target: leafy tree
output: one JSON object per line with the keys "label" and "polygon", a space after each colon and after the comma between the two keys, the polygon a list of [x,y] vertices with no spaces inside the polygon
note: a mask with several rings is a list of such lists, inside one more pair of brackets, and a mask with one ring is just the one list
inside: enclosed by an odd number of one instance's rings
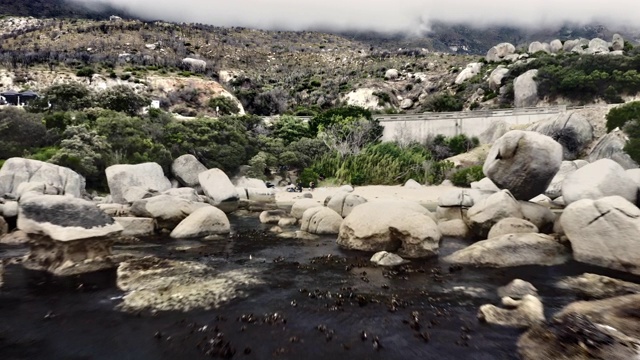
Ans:
{"label": "leafy tree", "polygon": [[272,136],[282,139],[286,145],[296,141],[302,138],[310,136],[309,124],[293,116],[283,115],[273,124],[272,132]]}
{"label": "leafy tree", "polygon": [[29,103],[28,110],[33,112],[56,111],[62,111],[81,110],[90,107],[93,101],[92,92],[83,84],[76,82],[52,85],[43,91],[42,96],[38,99]]}
{"label": "leafy tree", "polygon": [[70,126],[63,132],[64,140],[61,141],[59,149],[56,153],[49,161],[56,164],[67,167],[85,176],[90,185],[96,185],[100,183],[104,171],[108,164],[111,148],[105,137],[101,136],[95,131],[90,129],[85,125],[79,125],[75,126]]}
{"label": "leafy tree", "polygon": [[228,115],[234,115],[240,112],[240,109],[237,104],[234,100],[228,97],[220,95],[221,96],[212,97],[209,101],[208,106],[214,110],[218,109],[217,110],[217,116]]}
{"label": "leafy tree", "polygon": [[0,159],[5,159],[22,156],[26,153],[35,151],[38,148],[47,144],[47,131],[39,116],[35,114],[30,113],[14,108],[10,107],[0,110]]}
{"label": "leafy tree", "polygon": [[96,100],[97,105],[103,108],[125,113],[131,116],[133,116],[140,112],[142,108],[149,105],[150,103],[149,99],[141,95],[136,94],[134,90],[128,86],[124,85],[118,85],[103,91],[97,95]]}
{"label": "leafy tree", "polygon": [[342,122],[342,120],[346,118],[355,119],[363,118],[372,121],[372,115],[370,111],[361,107],[353,106],[346,106],[331,109],[323,112],[313,117],[309,122],[309,126],[312,136],[314,136],[319,132],[321,128],[325,128],[337,122]]}

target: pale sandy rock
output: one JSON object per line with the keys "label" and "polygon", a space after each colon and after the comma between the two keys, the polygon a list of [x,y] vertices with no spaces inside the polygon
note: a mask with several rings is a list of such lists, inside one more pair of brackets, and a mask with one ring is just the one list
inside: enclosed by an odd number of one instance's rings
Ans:
{"label": "pale sandy rock", "polygon": [[577,261],[640,275],[640,239],[637,235],[640,231],[640,210],[636,206],[620,196],[611,196],[596,200],[586,199],[574,202],[567,206],[560,218],[561,224],[565,234],[571,243],[574,259]]}
{"label": "pale sandy rock", "polygon": [[561,166],[563,154],[563,147],[551,138],[536,132],[528,131],[512,130],[496,141],[491,149],[483,167],[483,172],[500,188],[509,190],[517,199],[528,200],[544,192]]}
{"label": "pale sandy rock", "polygon": [[254,178],[249,178],[244,176],[240,176],[242,177],[232,179],[232,182],[236,187],[241,188],[258,188],[267,189],[266,183],[263,180]]}
{"label": "pale sandy rock", "polygon": [[301,219],[305,211],[311,208],[316,207],[321,207],[322,205],[317,201],[313,199],[301,199],[293,203],[290,214],[293,217],[297,219]]}
{"label": "pale sandy rock", "polygon": [[125,191],[129,188],[134,186],[158,192],[162,192],[171,188],[171,183],[164,175],[162,168],[158,163],[144,163],[133,165],[115,165],[108,167],[105,171],[109,188],[114,203],[126,203],[124,196]]}
{"label": "pale sandy rock", "polygon": [[492,47],[487,53],[485,57],[487,62],[498,62],[502,61],[506,56],[513,55],[516,49],[514,45],[505,42]]}
{"label": "pale sandy rock", "polygon": [[4,203],[0,204],[0,215],[3,216],[7,218],[16,217],[18,213],[18,210],[19,206],[17,201],[5,201]]}
{"label": "pale sandy rock", "polygon": [[594,200],[609,196],[620,196],[633,203],[637,201],[638,186],[634,181],[625,171],[623,167],[613,160],[607,159],[601,159],[587,165],[569,174],[563,182],[562,189],[562,193],[564,200],[567,205],[582,199],[590,199]]}
{"label": "pale sandy rock", "polygon": [[179,188],[172,188],[161,193],[165,195],[181,198],[190,201],[198,202],[202,200],[201,199],[196,189],[188,187],[183,187]]}
{"label": "pale sandy rock", "polygon": [[592,163],[601,159],[610,159],[615,161],[620,164],[623,168],[627,169],[638,168],[638,164],[623,150],[628,140],[628,136],[618,129],[612,131],[599,139],[597,143],[590,152],[587,160]]}
{"label": "pale sandy rock", "polygon": [[617,34],[617,33],[613,35],[612,42],[612,47],[613,51],[622,51],[624,48],[624,41],[623,37],[619,34]]}
{"label": "pale sandy rock", "polygon": [[164,195],[160,195],[154,197],[137,201],[132,204],[130,211],[132,215],[139,217],[149,217],[155,219],[159,228],[172,229],[193,212],[202,207],[211,207],[207,203],[195,202],[175,197]]}
{"label": "pale sandy rock", "polygon": [[516,108],[530,107],[536,105],[538,101],[538,88],[535,79],[539,70],[535,69],[534,70],[530,70],[519,76],[514,81],[514,96],[515,98],[514,103]]}
{"label": "pale sandy rock", "polygon": [[544,233],[548,233],[552,231],[553,225],[556,219],[556,216],[550,208],[544,205],[538,204],[528,201],[519,201],[520,207],[522,213],[523,219],[528,221],[537,227],[540,232]]}
{"label": "pale sandy rock", "polygon": [[499,237],[510,234],[525,233],[538,233],[538,229],[535,225],[528,221],[523,219],[517,218],[504,218],[496,223],[491,229],[488,234],[487,238],[490,239],[495,237]]}
{"label": "pale sandy rock", "polygon": [[566,263],[570,258],[570,254],[567,248],[549,235],[529,233],[522,234],[510,234],[477,242],[470,246],[454,253],[444,259],[448,263],[485,267],[509,267],[531,265],[551,266]]}
{"label": "pale sandy rock", "polygon": [[366,203],[368,200],[358,195],[347,192],[340,191],[329,198],[328,201],[326,199],[325,202],[327,207],[333,210],[343,217],[348,216],[355,207],[362,204]]}
{"label": "pale sandy rock", "polygon": [[410,179],[405,182],[404,187],[415,189],[421,189],[422,187],[422,185],[416,181],[412,179]]}
{"label": "pale sandy rock", "polygon": [[188,154],[177,157],[173,162],[171,168],[171,172],[182,185],[185,186],[194,188],[200,186],[199,182],[198,175],[203,172],[207,171],[207,168],[193,155]]}
{"label": "pale sandy rock", "polygon": [[286,211],[279,209],[275,209],[277,210],[267,210],[260,213],[259,218],[260,222],[264,224],[278,224],[281,219],[289,217]]}
{"label": "pale sandy rock", "polygon": [[551,53],[555,54],[559,52],[563,49],[563,45],[561,41],[559,39],[555,39],[549,44]]}
{"label": "pale sandy rock", "polygon": [[509,69],[504,66],[505,65],[501,65],[492,71],[487,80],[490,89],[497,92],[502,85],[502,81],[507,74],[509,73]]}
{"label": "pale sandy rock", "polygon": [[455,80],[455,84],[461,84],[472,78],[477,75],[480,71],[482,67],[482,63],[470,63],[458,74]]}
{"label": "pale sandy rock", "polygon": [[44,235],[56,241],[66,242],[91,238],[98,238],[119,235],[123,228],[107,215],[91,202],[81,199],[56,195],[42,195],[31,197],[21,202],[17,223],[17,228],[29,234]]}
{"label": "pale sandy rock", "polygon": [[531,283],[524,281],[520,279],[515,279],[505,286],[498,288],[498,294],[501,298],[505,297],[509,297],[513,299],[521,299],[527,295],[538,296],[538,291]]}
{"label": "pale sandy rock", "polygon": [[453,220],[449,220],[438,222],[438,227],[443,236],[447,237],[464,238],[468,238],[471,234],[469,229],[464,220],[460,219],[455,219]]}
{"label": "pale sandy rock", "polygon": [[123,227],[122,236],[152,236],[155,232],[155,221],[153,218],[133,217],[114,217],[114,220]]}
{"label": "pale sandy rock", "polygon": [[396,69],[390,69],[385,72],[385,80],[396,80],[399,76],[399,71]]}
{"label": "pale sandy rock", "polygon": [[4,235],[0,237],[0,244],[9,245],[26,245],[29,241],[29,235],[25,232],[17,229]]}
{"label": "pale sandy rock", "polygon": [[338,213],[331,209],[326,207],[315,207],[308,209],[304,212],[300,222],[301,224],[301,230],[314,234],[338,234],[343,218]]}
{"label": "pale sandy rock", "polygon": [[283,227],[293,226],[296,225],[298,220],[296,218],[288,217],[283,217],[285,218],[281,218],[278,222],[278,226]]}
{"label": "pale sandy rock", "polygon": [[405,201],[391,201],[382,200],[368,202],[357,207],[346,217],[342,223],[337,241],[338,245],[345,248],[366,251],[390,251],[397,252],[400,256],[413,258],[437,255],[441,236],[436,223],[431,217],[429,211],[416,203]]}
{"label": "pale sandy rock", "polygon": [[42,183],[46,185],[60,190],[62,195],[69,195],[75,197],[81,197],[85,189],[86,180],[82,176],[70,169],[56,165],[36,160],[17,158],[10,158],[5,161],[0,171],[0,195],[9,194],[15,194],[20,184],[31,182]]}
{"label": "pale sandy rock", "polygon": [[563,149],[563,160],[575,160],[592,141],[594,138],[594,129],[586,117],[574,111],[568,111],[546,120],[530,125],[527,130],[531,131],[535,131],[550,137],[562,145]]}
{"label": "pale sandy rock", "polygon": [[384,251],[376,253],[371,257],[370,261],[376,265],[390,267],[397,266],[408,263],[408,261],[399,256],[395,254]]}
{"label": "pale sandy rock", "polygon": [[496,192],[502,190],[490,179],[486,177],[477,182],[473,182],[469,185],[471,185],[471,189],[474,189],[483,191]]}
{"label": "pale sandy rock", "polygon": [[230,223],[225,213],[221,210],[212,206],[206,206],[196,210],[179,223],[173,230],[170,235],[173,238],[181,239],[205,237],[211,235],[228,234],[230,231]]}
{"label": "pale sandy rock", "polygon": [[204,192],[209,199],[209,203],[217,207],[226,212],[231,212],[237,209],[238,206],[239,196],[234,186],[227,175],[221,169],[214,168],[201,173],[198,176],[200,184]]}
{"label": "pale sandy rock", "polygon": [[486,238],[491,228],[500,220],[511,217],[522,218],[523,216],[520,205],[516,199],[506,190],[502,190],[475,204],[467,211],[467,222],[472,232],[482,238]]}
{"label": "pale sandy rock", "polygon": [[507,309],[499,308],[490,304],[486,304],[481,306],[478,313],[478,318],[481,320],[491,324],[509,327],[523,328],[527,328],[545,321],[544,310],[543,304],[537,297],[530,295],[526,295],[520,300],[514,300],[506,296],[502,300],[503,305],[510,307]]}

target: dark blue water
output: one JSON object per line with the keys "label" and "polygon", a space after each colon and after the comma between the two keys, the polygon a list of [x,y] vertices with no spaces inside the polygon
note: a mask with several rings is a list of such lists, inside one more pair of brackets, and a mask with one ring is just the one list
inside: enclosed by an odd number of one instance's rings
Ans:
{"label": "dark blue water", "polygon": [[[607,274],[603,270],[574,263],[553,267],[525,267],[501,269],[451,269],[436,259],[413,261],[410,265],[391,270],[369,266],[369,254],[341,250],[335,244],[335,238],[325,236],[318,241],[281,239],[271,234],[254,218],[231,218],[234,232],[228,239],[205,242],[193,241],[178,242],[160,237],[146,240],[143,244],[117,247],[116,252],[131,252],[167,258],[205,262],[223,270],[245,267],[258,268],[263,285],[243,289],[246,294],[214,310],[189,312],[125,313],[115,309],[123,294],[115,285],[115,270],[78,277],[60,279],[24,270],[20,265],[9,265],[5,270],[5,284],[0,290],[0,359],[203,359],[207,358],[272,359],[517,359],[516,341],[521,331],[479,323],[476,318],[477,308],[484,303],[499,303],[496,290],[516,278],[529,281],[537,287],[549,316],[576,298],[572,293],[556,289],[552,284],[561,277],[591,272]],[[461,240],[445,239],[440,252],[445,255],[467,245]],[[0,257],[7,259],[24,253],[25,249],[0,246]],[[451,290],[457,287],[471,289],[473,294]]]}

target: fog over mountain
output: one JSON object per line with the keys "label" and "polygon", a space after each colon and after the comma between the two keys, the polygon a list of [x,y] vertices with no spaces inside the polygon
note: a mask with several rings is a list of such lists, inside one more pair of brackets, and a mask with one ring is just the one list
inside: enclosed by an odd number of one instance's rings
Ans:
{"label": "fog over mountain", "polygon": [[170,21],[203,23],[221,26],[240,26],[266,29],[289,30],[302,30],[317,29],[338,31],[349,30],[419,33],[429,29],[429,25],[433,20],[481,26],[486,25],[512,26],[534,28],[558,25],[565,22],[576,24],[596,23],[619,26],[633,25],[640,16],[640,8],[635,0],[613,0],[605,2],[598,0],[532,0],[528,1],[496,0],[485,2],[470,0],[405,0],[391,1],[369,0],[327,0],[321,1],[295,0],[82,0],[71,0],[91,5],[105,3],[128,10],[133,14],[148,19],[160,19]]}

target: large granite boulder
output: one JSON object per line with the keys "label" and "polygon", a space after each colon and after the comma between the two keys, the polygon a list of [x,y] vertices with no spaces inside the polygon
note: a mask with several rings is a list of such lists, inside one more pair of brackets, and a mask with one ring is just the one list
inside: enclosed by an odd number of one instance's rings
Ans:
{"label": "large granite boulder", "polygon": [[55,195],[41,195],[29,197],[21,202],[17,222],[17,228],[28,234],[30,241],[30,252],[24,262],[24,266],[33,270],[44,270],[59,275],[69,275],[100,270],[115,266],[110,257],[113,239],[122,232],[123,227],[103,212],[93,203],[82,199]]}
{"label": "large granite boulder", "polygon": [[326,200],[326,206],[331,209],[335,211],[343,217],[348,216],[355,207],[362,204],[367,202],[366,198],[347,192],[339,191]]}
{"label": "large granite boulder", "polygon": [[617,129],[612,131],[598,140],[597,144],[593,147],[588,156],[588,162],[594,162],[601,159],[610,159],[615,161],[620,164],[623,168],[628,169],[638,168],[638,164],[623,150],[629,138],[622,130]]}
{"label": "large granite boulder", "polygon": [[194,211],[177,225],[169,235],[173,238],[179,239],[198,238],[206,237],[212,235],[228,234],[230,231],[230,223],[225,213],[221,210],[215,207],[209,205],[200,208]]}
{"label": "large granite boulder", "polygon": [[492,180],[499,188],[508,189],[518,200],[528,200],[544,192],[561,166],[563,154],[563,149],[561,145],[548,136],[529,131],[514,130],[509,132],[495,142],[488,155],[483,167],[484,174]]}
{"label": "large granite boulder", "polygon": [[518,352],[523,360],[558,359],[574,360],[591,359],[624,360],[636,359],[638,355],[638,344],[640,344],[640,322],[635,314],[640,313],[640,295],[629,295],[603,300],[574,302],[566,307],[546,323],[534,326],[528,332],[521,336],[518,342]]}
{"label": "large granite boulder", "polygon": [[249,178],[245,176],[242,176],[232,179],[232,183],[238,188],[250,188],[263,189],[267,189],[267,186],[264,180],[253,178]]}
{"label": "large granite boulder", "polygon": [[555,39],[549,44],[551,53],[555,54],[559,52],[563,49],[563,45],[561,41],[559,39]]}
{"label": "large granite boulder", "polygon": [[460,265],[466,265],[484,267],[511,267],[529,265],[553,266],[565,263],[570,259],[570,251],[550,235],[531,233],[523,233],[521,234],[510,234],[477,242],[466,248],[455,252],[443,259],[447,262]]}
{"label": "large granite boulder", "polygon": [[313,234],[338,234],[343,218],[338,213],[331,209],[326,207],[314,207],[306,210],[303,214],[301,221],[301,230]]}
{"label": "large granite boulder", "polygon": [[563,148],[563,158],[566,160],[573,160],[577,158],[586,147],[590,144],[594,137],[594,131],[593,127],[585,117],[575,112],[566,112],[560,114],[553,118],[538,122],[530,126],[527,130],[541,133],[550,137],[559,143]]}
{"label": "large granite boulder", "polygon": [[155,221],[153,218],[133,217],[114,217],[114,220],[123,227],[122,236],[152,236],[155,232]]}
{"label": "large granite boulder", "polygon": [[487,53],[485,57],[487,62],[499,62],[509,55],[514,54],[516,49],[514,45],[505,42],[492,47]]}
{"label": "large granite boulder", "polygon": [[606,54],[610,52],[608,42],[602,39],[598,38],[594,38],[589,42],[589,46],[586,52],[590,54]]}
{"label": "large granite boulder", "polygon": [[455,84],[461,84],[479,74],[483,64],[478,62],[474,63],[471,63],[466,66],[457,76],[455,80]]}
{"label": "large granite boulder", "polygon": [[131,165],[115,165],[108,167],[105,171],[110,192],[112,197],[112,201],[116,203],[128,203],[124,196],[127,189],[133,187],[138,187],[157,192],[162,192],[171,188],[171,183],[164,175],[163,169],[158,163],[146,163]]}
{"label": "large granite boulder", "polygon": [[302,218],[305,211],[311,208],[324,206],[317,201],[312,199],[301,199],[294,202],[291,209],[290,214],[293,218],[300,219]]}
{"label": "large granite boulder", "polygon": [[623,37],[619,34],[618,35],[617,33],[613,35],[612,42],[612,46],[613,51],[619,51],[624,50],[624,46],[625,46]]}
{"label": "large granite boulder", "polygon": [[561,225],[572,246],[574,259],[577,261],[640,275],[640,239],[638,235],[640,231],[640,209],[619,195],[596,200],[586,199],[577,201],[569,205],[564,211],[560,218]]}
{"label": "large granite boulder", "polygon": [[379,200],[366,203],[358,206],[346,217],[342,223],[337,241],[338,245],[345,248],[371,252],[384,251],[396,252],[403,257],[416,258],[437,255],[441,234],[429,211],[417,203],[406,201]]}
{"label": "large granite boulder", "polygon": [[546,43],[542,43],[538,41],[533,41],[535,42],[530,43],[528,50],[529,55],[530,54],[534,54],[538,52],[542,52],[551,53],[551,51],[550,44]]}
{"label": "large granite boulder", "polygon": [[563,161],[558,171],[551,181],[548,187],[544,193],[547,196],[551,199],[555,199],[562,196],[562,185],[566,177],[570,174],[574,172],[584,165],[580,163],[572,161]]}
{"label": "large granite boulder", "polygon": [[514,96],[515,98],[514,103],[516,108],[530,107],[536,105],[538,101],[538,88],[535,79],[539,70],[535,70],[530,70],[519,76],[514,81]]}
{"label": "large granite boulder", "polygon": [[467,223],[472,233],[481,238],[486,239],[490,230],[496,223],[505,218],[522,218],[523,216],[520,203],[506,190],[502,190],[491,195],[485,199],[475,203],[468,211],[466,215]]}
{"label": "large granite boulder", "polygon": [[556,215],[546,206],[539,204],[527,201],[519,201],[520,207],[522,214],[522,218],[536,226],[539,231],[543,233],[548,233],[552,232],[554,224],[556,220]]}
{"label": "large granite boulder", "polygon": [[47,236],[54,240],[64,242],[92,238],[104,237],[119,234],[123,228],[91,202],[82,199],[53,195],[32,196],[22,201],[20,205],[17,223],[17,227],[29,234],[38,234]]}
{"label": "large granite boulder", "polygon": [[492,71],[487,80],[490,89],[494,91],[498,91],[502,86],[502,82],[505,76],[509,73],[509,69],[504,66],[505,65],[501,65]]}
{"label": "large granite boulder", "polygon": [[201,187],[209,199],[210,204],[215,206],[228,213],[236,210],[238,206],[239,196],[235,187],[232,183],[227,175],[220,169],[214,168],[201,173],[198,176]]}
{"label": "large granite boulder", "polygon": [[24,183],[39,183],[57,189],[55,194],[68,195],[75,197],[81,197],[85,189],[86,180],[82,176],[70,169],[56,165],[36,160],[17,158],[11,158],[6,160],[0,171],[0,196],[7,194],[17,195],[18,187]]}
{"label": "large granite boulder", "polygon": [[508,124],[504,120],[500,119],[497,119],[492,121],[490,125],[478,136],[478,138],[481,144],[492,144],[501,137],[507,133],[510,129]]}
{"label": "large granite boulder", "polygon": [[184,219],[198,209],[204,207],[209,207],[210,205],[200,202],[194,202],[181,198],[165,195],[161,195],[140,200],[133,203],[130,210],[131,214],[138,217],[149,217],[155,219],[159,228],[169,229],[173,229]]}
{"label": "large granite boulder", "polygon": [[187,154],[178,157],[172,162],[171,171],[173,175],[183,186],[195,188],[200,185],[198,175],[203,172],[207,171],[207,168],[193,155]]}
{"label": "large granite boulder", "polygon": [[491,229],[488,234],[488,239],[499,237],[510,234],[527,233],[538,233],[538,229],[535,225],[528,221],[523,219],[517,218],[504,218],[496,223]]}
{"label": "large granite boulder", "polygon": [[183,187],[179,188],[173,188],[165,191],[160,194],[181,198],[187,200],[196,202],[201,201],[201,197],[198,194],[196,189],[189,187]]}
{"label": "large granite boulder", "polygon": [[613,160],[607,159],[602,159],[584,166],[566,176],[562,186],[562,195],[565,203],[568,205],[576,201],[584,199],[590,199],[594,200],[609,196],[620,196],[631,202],[635,203],[637,199],[638,187],[634,180],[626,173],[623,167]]}

